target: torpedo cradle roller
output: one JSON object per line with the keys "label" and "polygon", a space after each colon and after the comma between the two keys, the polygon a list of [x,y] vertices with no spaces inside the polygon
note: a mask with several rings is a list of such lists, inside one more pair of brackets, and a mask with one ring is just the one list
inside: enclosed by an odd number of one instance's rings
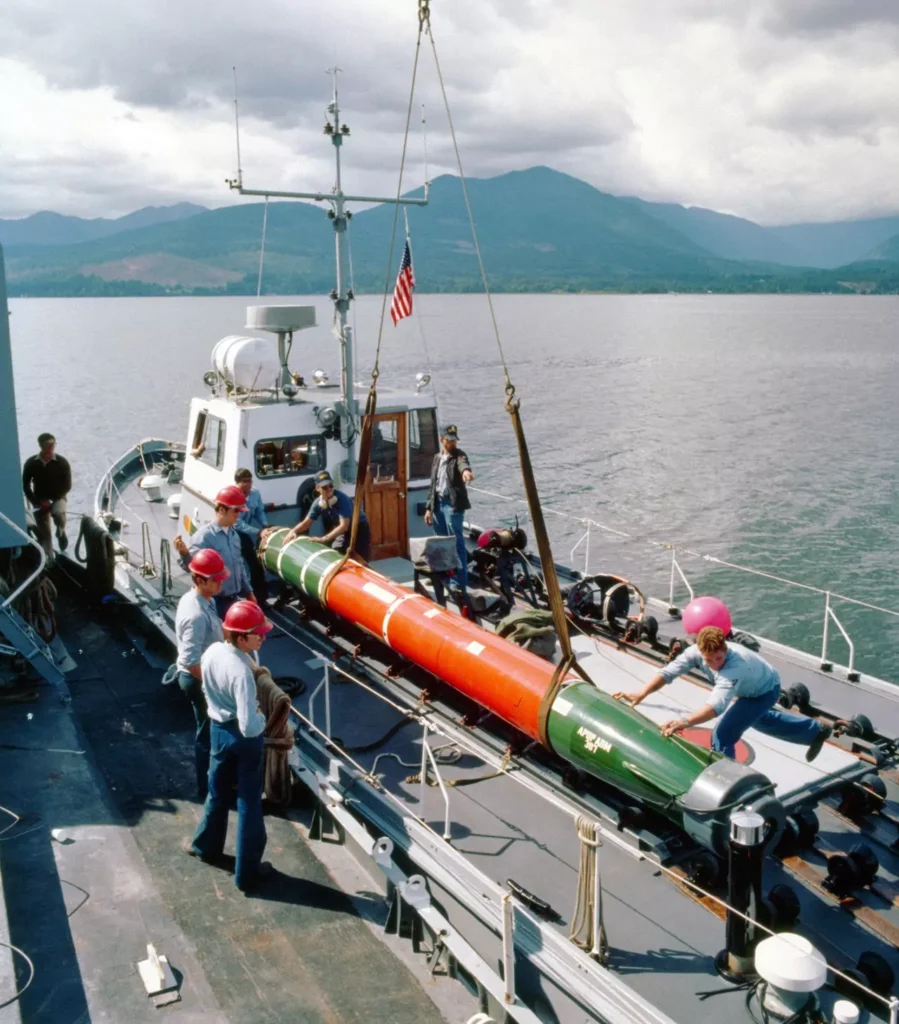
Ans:
{"label": "torpedo cradle roller", "polygon": [[[276,530],[268,536],[260,556],[266,568],[336,615],[372,634],[399,654],[484,707],[527,736],[549,746],[558,756],[675,821],[703,845],[722,853],[727,841],[729,813],[738,805],[757,810],[777,828],[785,815],[765,775],[683,740],[665,738],[650,720],[576,676],[569,676],[547,706],[554,667],[546,661],[350,559],[338,572],[341,554],[304,536],[285,542],[288,530]],[[541,712],[545,718],[545,731],[540,730]]]}

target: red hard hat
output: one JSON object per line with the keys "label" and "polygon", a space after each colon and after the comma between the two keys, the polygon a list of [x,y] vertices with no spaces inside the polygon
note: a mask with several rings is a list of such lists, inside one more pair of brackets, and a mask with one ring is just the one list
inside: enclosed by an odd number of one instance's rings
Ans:
{"label": "red hard hat", "polygon": [[224,628],[233,632],[264,634],[268,633],[273,627],[273,623],[267,620],[261,608],[252,601],[240,600],[231,605],[225,615],[223,624]]}
{"label": "red hard hat", "polygon": [[211,549],[200,549],[190,562],[188,568],[192,574],[210,579],[219,580],[227,579],[230,575],[221,556],[215,551]]}
{"label": "red hard hat", "polygon": [[235,485],[230,485],[221,489],[216,495],[215,502],[218,505],[222,505],[232,509],[237,509],[241,511],[246,510],[245,496],[242,490]]}

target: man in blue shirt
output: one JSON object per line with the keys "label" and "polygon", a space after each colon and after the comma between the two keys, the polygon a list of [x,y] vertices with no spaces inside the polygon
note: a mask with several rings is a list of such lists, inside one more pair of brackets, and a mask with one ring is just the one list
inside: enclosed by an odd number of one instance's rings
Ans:
{"label": "man in blue shirt", "polygon": [[257,556],[260,536],[269,526],[260,492],[252,487],[253,479],[252,471],[247,468],[239,468],[235,473],[235,485],[243,492],[246,509],[240,513],[235,529],[239,532],[243,556],[247,566],[253,592],[258,603],[264,604],[268,596],[264,569]]}
{"label": "man in blue shirt", "polygon": [[221,859],[226,838],[232,789],[236,781],[238,815],[234,882],[243,893],[255,889],[272,867],[261,860],[267,840],[262,805],[264,778],[264,733],[266,722],[257,705],[254,656],[273,627],[257,604],[239,600],[229,608],[224,620],[225,641],[212,644],[202,656],[201,665],[203,687],[211,726],[211,759],[208,794],[205,802],[203,818],[192,839],[184,840],[184,851],[207,862],[215,862]]}
{"label": "man in blue shirt", "polygon": [[251,588],[249,574],[241,549],[240,536],[235,528],[240,514],[246,508],[243,492],[237,487],[232,485],[219,490],[215,500],[215,520],[201,528],[191,537],[189,547],[180,536],[176,536],[173,542],[183,568],[189,571],[189,562],[200,550],[211,549],[217,552],[222,558],[229,575],[225,580],[220,593],[214,597],[217,612],[222,619],[231,605],[240,598],[255,600]]}
{"label": "man in blue shirt", "polygon": [[205,700],[202,688],[201,659],[204,652],[213,643],[223,641],[224,637],[221,621],[215,609],[214,600],[228,574],[221,556],[211,549],[203,549],[192,559],[189,566],[194,584],[193,588],[182,596],[178,604],[175,621],[175,630],[177,641],[177,665],[179,686],[191,702],[197,728],[195,739],[195,762],[198,796],[201,801],[205,800],[208,789],[208,778],[210,758],[210,729]]}
{"label": "man in blue shirt", "polygon": [[[308,532],[313,524],[321,518],[325,534],[309,539],[325,544],[340,552],[345,551],[349,541],[351,521],[353,513],[353,499],[341,491],[335,489],[332,478],[326,470],[315,475],[315,486],[317,494],[308,515],[289,532],[286,541]],[[370,528],[365,512],[360,510],[360,516],[355,554],[364,561],[369,561],[371,538]]]}
{"label": "man in blue shirt", "polygon": [[697,636],[697,642],[661,671],[637,694],[615,693],[613,698],[627,700],[633,708],[649,695],[689,670],[698,670],[714,684],[708,702],[685,718],[667,721],[661,728],[666,737],[720,716],[712,734],[712,748],[733,759],[737,740],[751,727],[776,738],[808,745],[806,760],[814,760],[833,731],[830,726],[816,720],[779,711],[774,708],[780,694],[780,676],[759,654],[740,646],[727,644],[724,632],[716,627],[704,627]]}

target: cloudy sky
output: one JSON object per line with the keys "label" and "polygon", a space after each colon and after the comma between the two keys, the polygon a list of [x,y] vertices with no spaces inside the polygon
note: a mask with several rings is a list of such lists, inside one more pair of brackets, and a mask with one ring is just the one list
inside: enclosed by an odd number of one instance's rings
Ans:
{"label": "cloudy sky", "polygon": [[[608,192],[710,207],[772,224],[899,212],[899,0],[432,0],[433,27],[467,174],[485,176],[542,163],[569,172]],[[117,216],[143,206],[188,200],[216,207],[233,201],[222,182],[235,171],[231,65],[238,65],[244,179],[249,188],[328,189],[333,182],[329,148],[320,133],[331,84],[324,70],[336,62],[342,69],[341,100],[352,135],[345,153],[345,189],[395,193],[417,26],[417,0],[2,0],[0,18],[0,217],[20,217],[45,208],[83,216]],[[411,188],[425,177],[419,104],[425,104],[429,176],[455,169],[430,49],[422,51],[407,179]]]}

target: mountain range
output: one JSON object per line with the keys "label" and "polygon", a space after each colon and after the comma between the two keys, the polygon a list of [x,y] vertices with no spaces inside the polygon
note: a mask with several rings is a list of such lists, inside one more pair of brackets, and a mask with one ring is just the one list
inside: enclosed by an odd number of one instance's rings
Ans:
{"label": "mountain range", "polygon": [[[899,216],[827,223],[764,227],[745,219],[705,209],[613,196],[573,177],[543,166],[484,179],[469,179],[468,190],[489,281],[495,291],[536,291],[899,292]],[[44,212],[19,220],[0,220],[0,245],[4,246],[10,295],[255,294],[263,217],[263,204],[238,204],[210,210],[187,202],[168,207],[149,207],[117,219],[85,219]],[[423,291],[467,291],[480,289],[480,278],[459,178],[445,174],[432,183],[428,206],[408,208],[417,284]],[[333,286],[333,236],[322,205],[273,201],[268,207],[263,291],[272,295],[328,292]],[[349,226],[356,291],[380,291],[392,274],[385,270],[394,211],[388,205],[357,211]]]}

